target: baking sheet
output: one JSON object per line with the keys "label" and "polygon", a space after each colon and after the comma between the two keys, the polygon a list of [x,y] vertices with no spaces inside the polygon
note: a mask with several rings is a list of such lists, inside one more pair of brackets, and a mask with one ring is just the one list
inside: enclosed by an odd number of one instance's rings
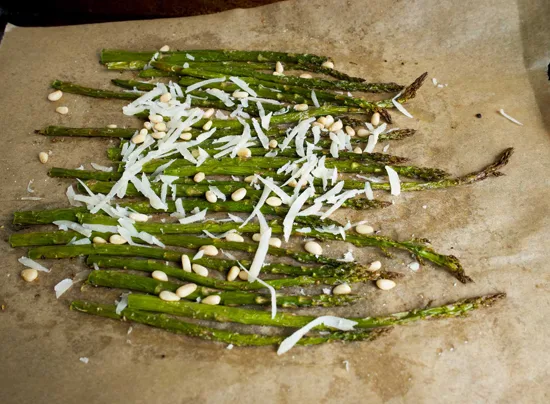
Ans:
{"label": "baking sheet", "polygon": [[[67,181],[47,178],[47,166],[75,167],[87,162],[107,163],[104,152],[109,140],[66,139],[55,142],[32,133],[47,124],[74,126],[132,125],[115,107],[116,101],[93,100],[68,94],[62,100],[71,110],[66,117],[54,113],[55,105],[46,101],[49,81],[55,78],[101,87],[119,73],[105,71],[97,62],[100,48],[152,49],[167,44],[174,48],[208,48],[271,49],[332,55],[339,69],[374,80],[409,82],[425,71],[448,86],[440,89],[427,82],[409,108],[415,117],[412,121],[395,113],[396,126],[418,128],[419,134],[408,140],[390,145],[390,152],[412,157],[415,163],[441,167],[459,175],[482,167],[508,146],[517,149],[504,177],[461,188],[402,195],[390,209],[352,217],[367,220],[384,234],[402,239],[415,235],[431,239],[436,250],[457,255],[476,283],[463,286],[446,273],[429,265],[411,274],[391,292],[382,293],[369,284],[357,289],[366,302],[336,313],[346,315],[374,315],[503,290],[509,297],[497,306],[466,318],[418,323],[402,327],[375,343],[338,344],[312,348],[297,348],[279,358],[271,348],[226,350],[222,345],[200,341],[137,325],[127,334],[130,325],[68,311],[67,302],[80,294],[77,288],[56,301],[52,286],[84,268],[78,260],[51,262],[52,271],[30,285],[19,280],[21,249],[13,250],[5,243],[0,244],[3,261],[0,280],[0,397],[2,403],[54,402],[58,403],[167,402],[319,402],[548,402],[548,318],[550,161],[550,98],[545,70],[549,60],[550,9],[545,1],[436,2],[432,1],[289,1],[264,7],[190,18],[51,28],[8,28],[0,48],[1,139],[0,164],[2,169],[0,214],[4,241],[14,230],[10,223],[12,211],[64,205]],[[381,258],[386,268],[405,272],[410,258],[398,253],[394,259]],[[29,179],[41,201],[22,201]],[[500,107],[525,124],[521,128],[496,113]],[[355,251],[355,255],[365,261],[380,257],[375,250]],[[38,163],[37,153],[52,150],[48,166]],[[330,252],[336,256],[347,249],[340,244]],[[97,292],[87,289],[81,295],[93,299]],[[89,364],[80,363],[79,357],[89,357]]]}

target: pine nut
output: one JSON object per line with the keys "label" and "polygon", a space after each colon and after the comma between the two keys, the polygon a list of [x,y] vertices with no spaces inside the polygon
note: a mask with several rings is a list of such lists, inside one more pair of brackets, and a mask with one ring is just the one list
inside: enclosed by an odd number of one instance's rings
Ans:
{"label": "pine nut", "polygon": [[175,302],[180,300],[180,298],[177,294],[170,291],[167,291],[165,290],[160,292],[159,297],[161,300],[171,302]]}
{"label": "pine nut", "polygon": [[310,241],[305,244],[304,249],[309,253],[315,255],[321,255],[323,252],[323,250],[320,244],[316,242],[312,241]]}
{"label": "pine nut", "polygon": [[312,75],[308,73],[304,73],[299,76],[301,78],[307,79],[311,79],[312,77]]}
{"label": "pine nut", "polygon": [[378,126],[380,123],[380,113],[376,112],[371,116],[371,124],[374,126]]}
{"label": "pine nut", "polygon": [[272,197],[268,197],[266,200],[266,204],[273,207],[277,207],[282,205],[282,201],[279,197],[273,196]]}
{"label": "pine nut", "polygon": [[407,266],[413,271],[418,271],[420,269],[420,265],[419,262],[414,261],[416,262],[412,262]]}
{"label": "pine nut", "polygon": [[97,236],[92,239],[93,244],[106,244],[107,242],[104,238]]}
{"label": "pine nut", "polygon": [[242,158],[250,158],[252,154],[250,149],[245,147],[238,150],[237,155]]}
{"label": "pine nut", "polygon": [[215,111],[215,109],[213,108],[209,108],[204,112],[203,117],[204,119],[208,119],[214,115]]}
{"label": "pine nut", "polygon": [[345,129],[346,134],[350,136],[350,137],[354,137],[356,134],[355,130],[351,127],[350,126],[346,126]]}
{"label": "pine nut", "polygon": [[326,119],[325,127],[329,128],[335,121],[334,117],[330,116],[332,115],[328,115],[324,118]]}
{"label": "pine nut", "polygon": [[190,295],[196,291],[198,287],[196,284],[192,283],[188,283],[180,287],[176,290],[176,295],[181,298],[184,298]]}
{"label": "pine nut", "polygon": [[269,239],[269,245],[275,247],[280,248],[282,244],[282,242],[280,238],[279,238],[274,237]]}
{"label": "pine nut", "polygon": [[135,212],[131,212],[128,217],[136,222],[146,222],[149,220],[149,216],[145,214]]}
{"label": "pine nut", "polygon": [[150,114],[152,115],[149,115],[148,119],[154,124],[158,123],[163,122],[163,117],[159,115],[155,114]]}
{"label": "pine nut", "polygon": [[47,152],[40,152],[38,155],[39,160],[42,164],[46,164],[48,162],[49,156]]}
{"label": "pine nut", "polygon": [[220,304],[221,300],[221,297],[218,295],[210,295],[201,300],[201,303],[209,305],[216,305]]}
{"label": "pine nut", "polygon": [[110,236],[109,241],[112,244],[120,245],[128,243],[126,242],[128,241],[118,234],[114,234]]}
{"label": "pine nut", "polygon": [[63,93],[60,89],[49,94],[47,98],[48,98],[48,100],[53,102],[57,101],[62,98],[63,94]]}
{"label": "pine nut", "polygon": [[165,132],[167,128],[167,125],[163,122],[159,122],[154,125],[154,129],[158,131]]}
{"label": "pine nut", "polygon": [[318,122],[314,122],[310,125],[313,127],[319,127],[320,129],[324,129],[325,127],[322,123]]}
{"label": "pine nut", "polygon": [[161,139],[165,137],[166,136],[166,132],[161,131],[159,132],[154,132],[150,135],[155,139]]}
{"label": "pine nut", "polygon": [[334,64],[333,62],[329,60],[330,61],[325,61],[321,66],[325,68],[332,69],[334,68]]}
{"label": "pine nut", "polygon": [[319,117],[316,122],[320,124],[324,127],[328,126],[327,125],[327,121],[328,122],[326,117],[322,116],[323,117]]}
{"label": "pine nut", "polygon": [[278,146],[278,141],[274,139],[273,139],[269,141],[269,148],[274,149]]}
{"label": "pine nut", "polygon": [[204,255],[211,256],[215,256],[219,254],[218,248],[213,245],[204,245],[199,248],[199,251],[203,251],[204,253]]}
{"label": "pine nut", "polygon": [[192,272],[192,267],[190,259],[188,255],[184,254],[183,254],[181,258],[182,268],[185,272]]}
{"label": "pine nut", "polygon": [[365,224],[362,224],[355,227],[355,231],[359,234],[372,234],[374,231],[373,227],[370,226]]}
{"label": "pine nut", "polygon": [[244,242],[244,238],[240,235],[236,233],[230,233],[225,237],[226,241],[233,242]]}
{"label": "pine nut", "polygon": [[332,293],[335,295],[346,295],[351,293],[351,287],[346,283],[338,285],[337,286],[333,288]]}
{"label": "pine nut", "polygon": [[204,172],[197,172],[193,178],[193,180],[197,183],[199,183],[203,181],[204,180],[206,176]]}
{"label": "pine nut", "polygon": [[336,132],[342,129],[343,128],[343,124],[341,120],[338,120],[331,125],[329,129],[330,132]]}
{"label": "pine nut", "polygon": [[396,283],[394,281],[386,279],[378,279],[376,282],[377,287],[382,290],[389,290],[393,289],[396,285]]}
{"label": "pine nut", "polygon": [[215,193],[209,190],[205,194],[206,200],[211,203],[216,203],[218,198],[217,197]]}
{"label": "pine nut", "polygon": [[250,175],[252,176],[248,176],[244,178],[244,182],[248,183],[252,183],[255,182],[256,178],[255,175]]}
{"label": "pine nut", "polygon": [[197,264],[192,264],[192,271],[201,276],[206,277],[208,276],[208,269],[201,265]]}
{"label": "pine nut", "polygon": [[239,274],[238,276],[240,280],[247,281],[248,279],[248,273],[246,271],[242,270]]}
{"label": "pine nut", "polygon": [[60,114],[63,115],[65,115],[69,113],[68,107],[64,106],[59,106],[61,107],[57,107],[55,111]]}
{"label": "pine nut", "polygon": [[210,120],[204,124],[202,128],[203,130],[207,131],[211,129],[213,124],[214,123]]}
{"label": "pine nut", "polygon": [[368,268],[369,271],[377,271],[381,269],[382,265],[380,261],[375,261],[371,263]]}
{"label": "pine nut", "polygon": [[279,73],[283,73],[284,72],[284,68],[281,62],[279,61],[277,61],[275,67],[275,71]]}
{"label": "pine nut", "polygon": [[161,103],[167,103],[172,99],[172,95],[169,93],[165,93],[161,95],[159,99]]}
{"label": "pine nut", "polygon": [[254,235],[253,233],[252,239],[253,241],[258,242],[260,241],[261,235],[260,233],[255,233]]}
{"label": "pine nut", "polygon": [[358,137],[362,138],[365,137],[369,136],[370,132],[366,129],[362,128],[360,128],[356,133]]}
{"label": "pine nut", "polygon": [[166,273],[162,271],[158,270],[154,270],[151,275],[153,279],[161,281],[168,281],[168,277]]}
{"label": "pine nut", "polygon": [[143,123],[143,125],[145,129],[150,130],[151,130],[153,126],[151,122],[147,121]]}
{"label": "pine nut", "polygon": [[299,111],[307,111],[309,107],[307,104],[297,104],[294,106],[294,110]]}
{"label": "pine nut", "polygon": [[294,188],[297,187],[298,183],[295,179],[291,179],[288,183],[288,187],[289,186]]}
{"label": "pine nut", "polygon": [[247,92],[243,91],[235,90],[232,95],[234,98],[241,99],[248,98],[249,94]]}
{"label": "pine nut", "polygon": [[162,46],[159,50],[161,52],[168,52],[170,49],[171,48],[167,45]]}
{"label": "pine nut", "polygon": [[110,124],[106,126],[108,127],[107,128],[113,129],[119,127],[115,124]]}
{"label": "pine nut", "polygon": [[[148,134],[147,129],[142,129],[139,133],[133,136],[131,140],[133,144],[140,144],[144,142]],[[141,131],[145,131],[145,135],[143,132]]]}
{"label": "pine nut", "polygon": [[185,140],[187,141],[192,139],[192,133],[187,132],[180,134],[180,139]]}
{"label": "pine nut", "polygon": [[227,280],[230,281],[234,281],[238,277],[240,272],[241,272],[239,267],[238,266],[234,266],[232,267],[231,267],[227,274]]}
{"label": "pine nut", "polygon": [[361,154],[363,153],[363,149],[362,151],[361,147],[356,147],[353,149],[353,153],[357,154]]}
{"label": "pine nut", "polygon": [[28,268],[21,271],[21,277],[27,282],[33,282],[38,276],[38,272],[36,269],[32,269]]}
{"label": "pine nut", "polygon": [[241,201],[246,196],[247,192],[248,191],[244,188],[239,188],[231,194],[231,199],[234,201]]}

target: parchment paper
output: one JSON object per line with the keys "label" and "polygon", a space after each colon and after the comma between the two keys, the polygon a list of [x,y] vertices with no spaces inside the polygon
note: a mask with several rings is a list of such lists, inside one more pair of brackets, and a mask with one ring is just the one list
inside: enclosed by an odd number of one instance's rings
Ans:
{"label": "parchment paper", "polygon": [[[505,291],[509,297],[499,305],[466,318],[417,323],[396,329],[391,335],[373,343],[338,344],[312,348],[298,348],[279,358],[271,348],[226,350],[223,345],[204,342],[137,325],[128,335],[129,324],[69,312],[66,304],[75,296],[95,298],[97,291],[74,289],[57,301],[52,286],[85,267],[79,260],[46,263],[53,269],[31,285],[19,279],[21,267],[16,261],[24,252],[1,242],[0,303],[6,306],[0,313],[0,403],[41,403],[270,402],[281,403],[312,402],[450,402],[548,402],[550,389],[548,385],[549,243],[550,104],[547,77],[550,10],[546,1],[368,1],[289,1],[260,8],[191,18],[52,28],[17,28],[9,25],[0,49],[1,149],[2,189],[0,211],[4,241],[14,230],[10,223],[13,210],[64,206],[67,182],[46,177],[48,166],[76,167],[88,162],[107,163],[104,153],[109,141],[77,139],[53,142],[32,132],[50,123],[77,126],[132,125],[114,106],[121,102],[97,100],[66,94],[61,103],[70,107],[67,117],[53,113],[56,106],[46,100],[50,80],[58,78],[101,87],[118,74],[106,71],[96,62],[100,48],[152,49],[167,44],[175,48],[214,48],[271,49],[333,55],[339,69],[374,80],[397,80],[406,84],[425,71],[448,86],[440,89],[427,82],[409,108],[415,120],[394,114],[399,127],[416,127],[420,133],[411,139],[390,145],[390,152],[411,157],[415,163],[445,168],[456,175],[482,168],[508,145],[517,148],[505,176],[467,187],[399,196],[394,207],[374,213],[352,216],[352,220],[365,218],[384,234],[402,239],[415,235],[431,239],[436,250],[457,255],[476,282],[464,287],[445,272],[426,264],[417,274],[406,269],[411,257],[398,253],[394,259],[381,258],[385,267],[408,274],[392,292],[382,292],[367,284],[357,290],[366,302],[334,313],[345,315],[375,315],[497,291]],[[29,179],[35,179],[33,195],[45,198],[40,202],[23,201]],[[381,257],[375,250],[355,251],[355,255],[365,261]],[[525,124],[521,128],[496,113],[501,108]],[[38,163],[37,153],[52,150],[47,167]],[[346,251],[347,245],[338,245],[330,252],[336,257]],[[79,357],[89,357],[89,364],[80,363]],[[349,373],[343,362],[349,360]]]}

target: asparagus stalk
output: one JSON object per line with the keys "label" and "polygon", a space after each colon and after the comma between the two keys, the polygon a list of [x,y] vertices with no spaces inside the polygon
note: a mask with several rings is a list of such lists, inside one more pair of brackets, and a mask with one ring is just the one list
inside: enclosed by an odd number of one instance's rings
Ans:
{"label": "asparagus stalk", "polygon": [[[186,51],[182,51],[162,52],[162,58],[172,63],[199,62],[216,62],[227,61],[250,62],[270,62],[305,63],[316,65],[320,65],[329,60],[329,58],[312,54],[265,51],[218,50],[190,50]],[[110,62],[129,61],[142,61],[149,62],[157,52],[153,51],[139,52],[111,49],[102,49],[100,57],[101,64],[105,64]],[[190,55],[192,59],[187,56]]]}
{"label": "asparagus stalk", "polygon": [[[41,130],[36,133],[47,136],[87,137],[112,137],[128,139],[132,137],[139,129],[135,128],[119,128],[115,129],[105,128],[75,128],[56,126],[49,126]],[[415,130],[409,129],[401,129],[379,135],[379,140],[401,140],[411,136],[415,133]],[[226,136],[230,134],[241,134],[242,128],[236,128],[236,130],[220,131],[220,133],[213,133],[210,139],[214,140],[219,137]],[[270,136],[284,134],[287,128],[280,128],[274,127],[265,133]],[[332,141],[327,139],[321,139],[318,145],[325,148],[329,147]],[[351,141],[354,144],[363,142],[364,139],[356,138]],[[213,144],[211,140],[207,140],[200,145],[211,146]],[[191,129],[191,133],[195,136],[202,132],[196,129]],[[285,140],[281,136],[275,139],[279,141]]]}
{"label": "asparagus stalk", "polygon": [[[119,271],[96,270],[91,272],[88,277],[88,283],[97,286],[126,289],[157,295],[164,290],[175,292],[182,284],[169,281],[161,281],[148,277],[129,274]],[[228,306],[257,305],[271,305],[271,299],[269,295],[265,295],[238,291],[222,291],[205,287],[199,286],[196,291],[185,297],[186,300],[195,301],[211,295],[216,295],[220,296],[221,300],[220,304]],[[277,295],[277,306],[286,308],[307,307],[331,307],[348,305],[357,300],[358,296],[348,295],[326,295],[301,296]]]}
{"label": "asparagus stalk", "polygon": [[395,83],[373,83],[342,81],[338,80],[332,81],[315,78],[310,79],[306,79],[294,76],[283,76],[273,75],[253,70],[227,66],[209,66],[199,69],[184,68],[180,65],[174,64],[167,62],[157,62],[155,61],[150,64],[157,69],[166,71],[173,72],[179,75],[195,76],[197,74],[203,75],[207,72],[243,77],[253,77],[264,81],[294,85],[306,88],[314,89],[316,88],[328,90],[332,89],[348,91],[360,91],[377,93],[380,92],[395,92],[400,90],[404,87]]}
{"label": "asparagus stalk", "polygon": [[[428,246],[424,240],[397,241],[388,237],[371,235],[347,234],[345,240],[359,247],[377,247],[383,250],[394,248],[408,251],[420,260],[427,260],[450,271],[453,275],[463,283],[472,282],[471,278],[466,275],[458,259],[451,255],[445,255],[438,253]],[[145,231],[152,234],[171,234],[182,233],[186,234],[201,233],[205,230],[214,233],[222,233],[234,229],[243,233],[256,233],[260,231],[259,224],[249,223],[244,226],[238,223],[227,222],[225,223],[209,222],[186,224],[136,223],[135,226],[138,231]],[[324,232],[311,228],[309,233],[301,233],[295,224],[292,231],[294,235],[311,237],[321,240],[343,240],[341,235]],[[111,225],[117,222],[112,219],[101,215],[82,215],[83,222],[89,223]],[[283,234],[283,227],[279,221],[273,220],[269,224],[274,234]]]}
{"label": "asparagus stalk", "polygon": [[[112,258],[102,262],[106,263],[112,267],[116,267],[124,269],[151,272],[158,270],[164,272],[168,275],[181,280],[216,289],[232,291],[251,291],[265,289],[265,285],[256,281],[254,282],[232,282],[209,277],[202,276],[194,273],[187,272],[164,263],[151,260],[146,260],[126,258]],[[315,278],[303,275],[294,277],[266,280],[265,282],[277,290],[288,287],[299,287],[323,284],[328,285],[336,285],[345,282],[347,280],[332,277]],[[197,261],[192,262],[197,263]]]}
{"label": "asparagus stalk", "polygon": [[[139,98],[142,94],[134,92],[121,92],[91,88],[82,86],[73,83],[56,80],[50,85],[54,88],[69,93],[87,96],[97,98],[133,100]],[[204,91],[193,91],[189,94],[199,97],[206,97],[206,100],[198,98],[193,99],[193,105],[199,107],[210,108],[227,109],[226,105],[217,98]],[[243,107],[243,111],[256,116],[260,115],[256,104],[252,103],[248,107]],[[278,111],[285,105],[277,105],[267,104],[262,107],[267,111]],[[178,100],[183,103],[185,98],[178,98]]]}
{"label": "asparagus stalk", "polygon": [[[373,271],[367,270],[361,265],[353,263],[342,263],[338,266],[323,265],[317,266],[302,266],[290,265],[276,262],[278,263],[265,264],[262,268],[262,273],[291,276],[306,276],[314,278],[338,278],[350,283],[370,280],[385,279],[397,279],[401,277],[399,273],[384,271],[385,270]],[[152,255],[162,255],[157,251],[153,254],[140,247],[126,246],[126,248],[117,248],[113,249],[105,248],[95,251],[98,255],[89,255],[87,259],[87,264],[92,267],[95,262],[99,267],[108,268],[112,267],[119,268],[127,268],[128,264],[124,258],[116,257],[116,255],[127,256],[146,257]],[[228,271],[232,267],[242,265],[246,267],[250,267],[251,261],[244,259],[238,260],[230,260],[211,257],[203,257],[192,262],[220,272]],[[180,261],[181,253],[174,251],[164,254],[165,258],[163,262],[149,261],[154,263],[165,264],[168,262]]]}
{"label": "asparagus stalk", "polygon": [[[315,316],[298,315],[278,312],[274,319],[269,312],[221,306],[210,306],[186,301],[172,302],[166,302],[154,296],[131,294],[128,298],[128,307],[133,309],[157,312],[198,319],[254,325],[284,327],[300,328],[314,320]],[[351,318],[349,319],[357,322],[356,328],[367,329],[399,325],[420,320],[442,318],[459,317],[479,308],[488,307],[505,297],[504,293],[493,294],[460,300],[446,305],[428,308],[419,308],[408,311],[392,314],[388,316],[374,317]]]}
{"label": "asparagus stalk", "polygon": [[[233,201],[221,201],[219,206],[214,210],[220,212],[252,212],[262,192],[257,190],[242,186],[242,184],[235,182],[229,185],[219,185],[220,192],[229,194],[240,188],[247,188],[247,199],[235,204]],[[380,208],[390,206],[392,203],[376,200],[369,200],[365,198],[356,198],[346,200],[341,207],[359,210]],[[209,189],[209,185],[183,185],[175,184],[176,190],[176,197],[199,197],[204,195]],[[94,180],[90,180],[85,183],[91,191],[97,193],[108,193],[114,185],[114,182],[99,182]],[[212,203],[202,199],[195,199],[191,200],[187,200],[187,205],[194,209],[195,207],[211,209]],[[272,207],[266,206],[265,211],[272,214],[280,216],[284,216],[288,211],[288,207]],[[127,188],[126,193],[127,197],[142,196],[131,183]],[[300,218],[297,220],[307,224],[320,222],[318,217],[306,216]],[[155,193],[160,194],[160,186],[157,184],[151,184],[152,188]],[[78,184],[79,189],[83,190],[82,184]],[[227,210],[231,207],[237,207],[233,210]]]}
{"label": "asparagus stalk", "polygon": [[[401,191],[418,191],[445,188],[471,184],[492,177],[496,177],[504,175],[499,170],[503,168],[508,163],[510,158],[513,153],[513,148],[508,148],[501,153],[493,163],[478,171],[456,178],[424,183],[406,182],[401,184]],[[22,225],[35,224],[46,224],[51,223],[56,220],[76,220],[76,213],[86,213],[87,209],[83,207],[81,208],[74,208],[34,211],[15,212],[13,223]],[[153,213],[159,211],[152,209],[147,203],[138,203],[134,204],[123,204],[141,213]],[[364,186],[364,182],[360,181],[351,181],[347,180],[345,183],[345,189],[359,189]],[[371,187],[376,190],[390,190],[390,183],[371,183]],[[167,202],[168,206],[168,212],[172,212],[176,210],[173,202]],[[214,210],[222,203],[218,203],[209,208]],[[187,203],[184,199],[183,204]],[[102,175],[111,173],[102,173]]]}
{"label": "asparagus stalk", "polygon": [[[267,170],[276,170],[288,163],[288,158],[280,157],[254,157],[246,159],[235,159],[223,157],[219,159],[208,159],[199,167],[198,167],[184,159],[178,159],[169,167],[163,172],[167,175],[186,176],[191,176],[199,172],[203,172],[207,175],[219,174],[222,175],[251,175],[255,173],[263,173]],[[327,158],[324,165],[328,168],[336,168],[339,173],[348,173],[378,175],[387,175],[385,164],[374,162],[360,162],[347,160],[340,160],[332,158]],[[429,181],[439,180],[447,177],[450,175],[441,169],[413,166],[402,166],[392,165],[391,167],[401,176],[426,180]],[[143,165],[143,172],[148,173],[153,173],[159,166],[169,162],[164,159],[159,159]]]}
{"label": "asparagus stalk", "polygon": [[[230,331],[217,329],[183,321],[163,314],[159,314],[126,308],[118,315],[115,306],[83,301],[73,301],[70,306],[71,310],[113,319],[132,321],[180,334],[212,341],[220,342],[237,346],[264,346],[280,344],[286,336],[272,336],[257,334],[243,334]],[[391,328],[381,328],[367,331],[353,332],[336,332],[325,335],[311,336],[302,338],[297,344],[302,345],[316,345],[336,341],[357,341],[366,340],[370,341],[388,333]]]}

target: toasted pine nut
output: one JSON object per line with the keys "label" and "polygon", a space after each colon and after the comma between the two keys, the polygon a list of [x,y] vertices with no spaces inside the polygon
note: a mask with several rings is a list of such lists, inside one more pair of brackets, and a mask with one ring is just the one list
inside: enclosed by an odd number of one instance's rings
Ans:
{"label": "toasted pine nut", "polygon": [[247,193],[247,190],[244,188],[239,188],[231,194],[231,199],[234,201],[238,201],[243,200]]}
{"label": "toasted pine nut", "polygon": [[338,285],[337,286],[333,288],[332,293],[335,295],[346,295],[351,293],[351,287],[346,283]]}
{"label": "toasted pine nut", "polygon": [[229,281],[233,281],[238,277],[241,270],[240,269],[238,266],[235,266],[231,267],[227,274],[227,280]]}
{"label": "toasted pine nut", "polygon": [[378,126],[380,122],[380,113],[376,112],[371,116],[371,124],[374,126]]}
{"label": "toasted pine nut", "polygon": [[316,255],[321,255],[323,252],[323,250],[320,244],[316,242],[312,241],[310,241],[305,244],[304,248],[308,253]]}
{"label": "toasted pine nut", "polygon": [[197,274],[206,277],[208,276],[208,269],[201,265],[197,264],[192,264],[192,270]]}
{"label": "toasted pine nut", "polygon": [[168,281],[168,277],[166,273],[162,271],[158,270],[154,270],[151,275],[153,279],[155,279],[161,281]]}
{"label": "toasted pine nut", "polygon": [[275,196],[271,196],[266,199],[266,204],[273,207],[277,207],[282,205],[282,201],[280,198]]}
{"label": "toasted pine nut", "polygon": [[21,277],[27,282],[33,282],[38,276],[38,271],[35,269],[28,268],[21,271]]}
{"label": "toasted pine nut", "polygon": [[192,283],[188,283],[180,287],[176,290],[176,295],[181,298],[184,298],[188,296],[197,290],[198,286],[196,284]]}
{"label": "toasted pine nut", "polygon": [[185,272],[192,272],[192,267],[190,259],[188,255],[184,254],[183,254],[181,258],[182,268]]}
{"label": "toasted pine nut", "polygon": [[60,89],[49,94],[47,98],[49,98],[47,99],[54,102],[57,101],[62,98],[63,94],[63,93]]}
{"label": "toasted pine nut", "polygon": [[49,156],[47,152],[40,152],[38,155],[39,160],[42,164],[46,164],[48,162]]}
{"label": "toasted pine nut", "polygon": [[386,279],[378,279],[376,282],[377,287],[382,290],[389,290],[393,289],[396,285],[396,283],[394,281]]}
{"label": "toasted pine nut", "polygon": [[250,149],[245,147],[238,150],[237,155],[242,158],[250,158],[252,154]]}
{"label": "toasted pine nut", "polygon": [[203,251],[204,253],[204,255],[211,256],[215,256],[219,254],[218,248],[213,245],[204,245],[199,248],[199,251]]}
{"label": "toasted pine nut", "polygon": [[216,305],[220,304],[221,300],[221,297],[218,295],[210,295],[201,300],[201,303],[209,305]]}
{"label": "toasted pine nut", "polygon": [[193,180],[197,183],[199,183],[203,181],[204,180],[206,176],[204,172],[197,172],[193,178]]}
{"label": "toasted pine nut", "polygon": [[93,244],[106,244],[107,242],[104,238],[97,236],[92,239]]}
{"label": "toasted pine nut", "polygon": [[145,214],[135,212],[131,212],[128,216],[129,216],[129,218],[137,222],[146,222],[149,220],[149,216]]}
{"label": "toasted pine nut", "polygon": [[177,294],[170,291],[164,290],[165,291],[161,291],[159,295],[159,298],[164,301],[175,302],[180,300],[180,298]]}
{"label": "toasted pine nut", "polygon": [[215,193],[209,190],[205,194],[206,200],[211,203],[213,203],[217,202],[217,198],[218,199]]}
{"label": "toasted pine nut", "polygon": [[68,107],[64,106],[59,106],[61,107],[57,107],[55,111],[60,114],[64,115],[68,114],[69,110]]}
{"label": "toasted pine nut", "polygon": [[299,111],[307,111],[309,107],[307,104],[297,104],[295,105],[294,106],[294,110]]}
{"label": "toasted pine nut", "polygon": [[118,234],[114,234],[110,236],[109,241],[112,244],[120,245],[128,243],[126,242],[128,241]]}
{"label": "toasted pine nut", "polygon": [[371,234],[375,231],[374,230],[371,226],[364,224],[362,224],[355,227],[355,231],[359,234]]}
{"label": "toasted pine nut", "polygon": [[333,62],[329,60],[330,61],[325,61],[321,66],[329,69],[333,69],[334,68],[334,64]]}

